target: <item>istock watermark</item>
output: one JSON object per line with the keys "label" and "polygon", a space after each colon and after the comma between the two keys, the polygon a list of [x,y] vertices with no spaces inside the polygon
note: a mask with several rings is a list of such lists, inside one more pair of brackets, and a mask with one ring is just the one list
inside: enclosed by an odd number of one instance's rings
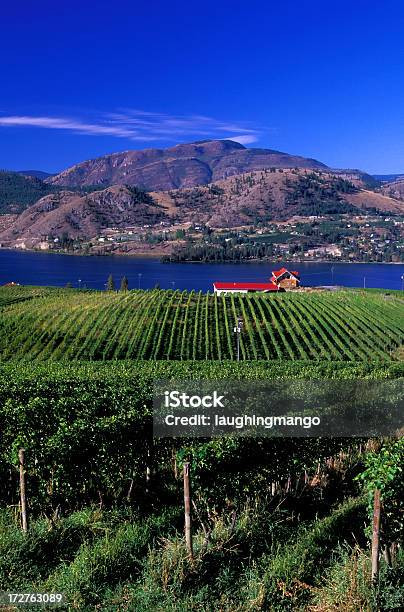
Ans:
{"label": "istock watermark", "polygon": [[264,437],[360,437],[392,435],[404,426],[404,379],[382,381],[354,380],[275,380],[253,381],[208,380],[156,381],[154,387],[154,411],[153,418],[154,436],[159,437],[215,437],[229,435]]}
{"label": "istock watermark", "polygon": [[224,404],[222,402],[224,398],[224,395],[219,395],[215,390],[212,395],[207,395],[203,396],[197,395],[190,395],[184,392],[174,391],[165,391],[164,395],[165,397],[164,402],[165,408],[176,408],[180,407],[189,408],[187,407],[196,408],[200,407],[209,408],[217,408],[219,407],[224,408]]}

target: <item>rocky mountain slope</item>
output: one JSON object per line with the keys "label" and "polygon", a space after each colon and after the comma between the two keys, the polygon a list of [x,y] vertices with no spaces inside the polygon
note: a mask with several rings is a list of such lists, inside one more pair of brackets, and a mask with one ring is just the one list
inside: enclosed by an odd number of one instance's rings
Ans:
{"label": "rocky mountain slope", "polygon": [[179,188],[186,188],[209,183],[237,174],[267,168],[303,168],[326,169],[325,165],[315,160],[267,149],[247,148],[240,144],[229,140],[211,140],[179,145],[165,149],[151,149],[127,151],[108,155],[80,163],[46,180],[49,184],[67,187],[75,187],[95,185],[105,186],[115,184],[135,185],[144,189],[158,191]]}
{"label": "rocky mountain slope", "polygon": [[236,176],[204,186],[149,194],[159,203],[180,219],[207,224],[213,227],[233,227],[275,220],[285,220],[295,216],[303,216],[351,213],[356,214],[362,210],[376,210],[397,213],[404,213],[404,203],[375,192],[368,190],[357,175],[307,170],[282,169],[259,171]]}
{"label": "rocky mountain slope", "polygon": [[119,185],[85,194],[64,190],[44,197],[17,217],[9,227],[0,232],[0,244],[14,246],[23,243],[28,247],[37,246],[48,236],[59,236],[66,234],[72,238],[92,239],[107,227],[118,227],[156,225],[163,221],[172,224],[192,223],[207,224],[214,228],[232,228],[245,225],[255,225],[260,222],[285,220],[297,216],[323,215],[343,213],[356,214],[365,209],[404,214],[404,202],[360,187],[360,178],[347,174],[301,169],[273,169],[246,173],[234,176],[205,185],[175,190],[157,191],[148,193],[133,187]]}
{"label": "rocky mountain slope", "polygon": [[97,191],[84,195],[73,192],[63,191],[43,197],[35,204],[19,215],[9,227],[0,233],[0,243],[6,246],[17,246],[23,242],[27,248],[37,246],[48,237],[60,237],[65,234],[70,238],[91,238],[99,234],[101,230],[107,227],[123,227],[133,224],[142,225],[146,223],[154,224],[166,218],[165,210],[146,193],[136,189],[122,186],[114,186],[101,191]]}

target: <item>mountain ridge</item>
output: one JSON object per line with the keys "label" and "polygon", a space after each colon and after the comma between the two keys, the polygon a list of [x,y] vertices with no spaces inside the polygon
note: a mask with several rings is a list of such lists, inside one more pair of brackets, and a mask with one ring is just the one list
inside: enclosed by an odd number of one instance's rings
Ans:
{"label": "mountain ridge", "polygon": [[145,192],[135,187],[118,185],[86,193],[63,190],[45,196],[18,216],[9,227],[0,233],[0,242],[5,246],[35,248],[49,238],[67,235],[72,239],[93,240],[107,228],[124,229],[128,227],[146,228],[162,224],[171,227],[183,224],[199,224],[217,228],[253,227],[260,223],[286,220],[296,216],[347,214],[362,214],[367,210],[378,210],[391,213],[404,213],[404,202],[360,187],[360,176],[356,178],[357,186],[351,181],[352,175],[335,174],[331,171],[314,171],[310,169],[273,169],[252,172],[233,176],[205,185],[175,190]]}
{"label": "mountain ridge", "polygon": [[183,143],[164,149],[152,148],[140,150],[131,150],[109,154],[81,162],[46,180],[48,184],[64,187],[103,186],[114,184],[122,184],[135,185],[145,190],[162,191],[171,189],[191,187],[217,181],[236,174],[273,167],[278,168],[298,168],[327,169],[326,165],[316,160],[269,149],[255,148],[248,148],[241,144],[230,140],[206,140],[192,143]]}

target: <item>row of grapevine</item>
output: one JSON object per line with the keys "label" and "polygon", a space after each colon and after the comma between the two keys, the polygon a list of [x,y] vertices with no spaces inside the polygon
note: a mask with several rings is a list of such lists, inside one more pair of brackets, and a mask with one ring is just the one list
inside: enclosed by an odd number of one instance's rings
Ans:
{"label": "row of grapevine", "polygon": [[[344,291],[334,293],[219,296],[185,291],[141,290],[120,293],[61,290],[35,295],[20,287],[20,294],[13,288],[13,300],[0,307],[0,359],[105,360],[127,359],[178,360],[236,360],[236,336],[233,329],[239,316],[244,321],[240,340],[240,358],[244,360],[346,360],[350,361],[389,360],[394,351],[404,343],[404,302],[398,299],[388,301],[380,294],[360,294]],[[4,290],[0,290],[0,305],[3,297]]]}
{"label": "row of grapevine", "polygon": [[[236,364],[201,361],[192,363],[170,362],[162,359],[160,362],[120,362],[75,364],[67,363],[14,363],[0,364],[0,415],[2,426],[0,441],[0,474],[3,486],[0,495],[2,499],[8,486],[10,461],[16,460],[16,450],[23,444],[31,460],[29,478],[32,503],[35,490],[39,501],[50,503],[53,509],[59,504],[75,505],[78,497],[89,503],[99,500],[99,492],[113,499],[125,496],[130,482],[135,477],[139,481],[143,478],[145,461],[151,447],[165,457],[170,456],[167,451],[183,445],[185,441],[163,440],[153,442],[150,435],[153,379],[183,378],[242,380],[268,380],[283,377],[301,379],[328,377],[332,373],[333,378],[344,380],[362,378],[383,380],[403,377],[404,364],[339,363],[260,362]],[[264,451],[271,456],[271,464],[279,477],[281,466],[288,472],[287,460],[292,462],[298,455],[303,462],[307,452],[317,461],[320,452],[327,456],[334,442],[326,439],[299,440],[259,440],[227,438],[220,440],[185,442],[185,446],[195,457],[199,454],[205,466],[229,460],[242,462],[253,453],[254,458]],[[280,465],[274,466],[274,449],[283,447],[285,455]],[[7,500],[14,505],[15,497]]]}

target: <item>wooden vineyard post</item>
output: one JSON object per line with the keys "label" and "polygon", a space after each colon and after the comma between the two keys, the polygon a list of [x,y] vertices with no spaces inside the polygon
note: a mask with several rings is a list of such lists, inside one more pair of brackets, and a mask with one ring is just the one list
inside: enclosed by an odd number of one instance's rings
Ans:
{"label": "wooden vineyard post", "polygon": [[185,523],[185,532],[186,548],[190,558],[193,558],[192,532],[191,521],[191,507],[190,484],[190,463],[185,461],[183,470],[184,484],[184,501]]}
{"label": "wooden vineyard post", "polygon": [[174,468],[174,478],[177,482],[178,476],[178,470],[177,461],[176,450],[172,448],[173,470]]}
{"label": "wooden vineyard post", "polygon": [[19,449],[19,461],[20,483],[20,493],[21,507],[22,529],[25,534],[28,532],[28,522],[27,509],[26,486],[25,459],[25,449]]}
{"label": "wooden vineyard post", "polygon": [[374,496],[373,524],[372,545],[372,569],[371,571],[372,583],[374,586],[378,584],[379,570],[379,563],[380,541],[380,529],[381,507],[381,498],[379,489],[375,489]]}

